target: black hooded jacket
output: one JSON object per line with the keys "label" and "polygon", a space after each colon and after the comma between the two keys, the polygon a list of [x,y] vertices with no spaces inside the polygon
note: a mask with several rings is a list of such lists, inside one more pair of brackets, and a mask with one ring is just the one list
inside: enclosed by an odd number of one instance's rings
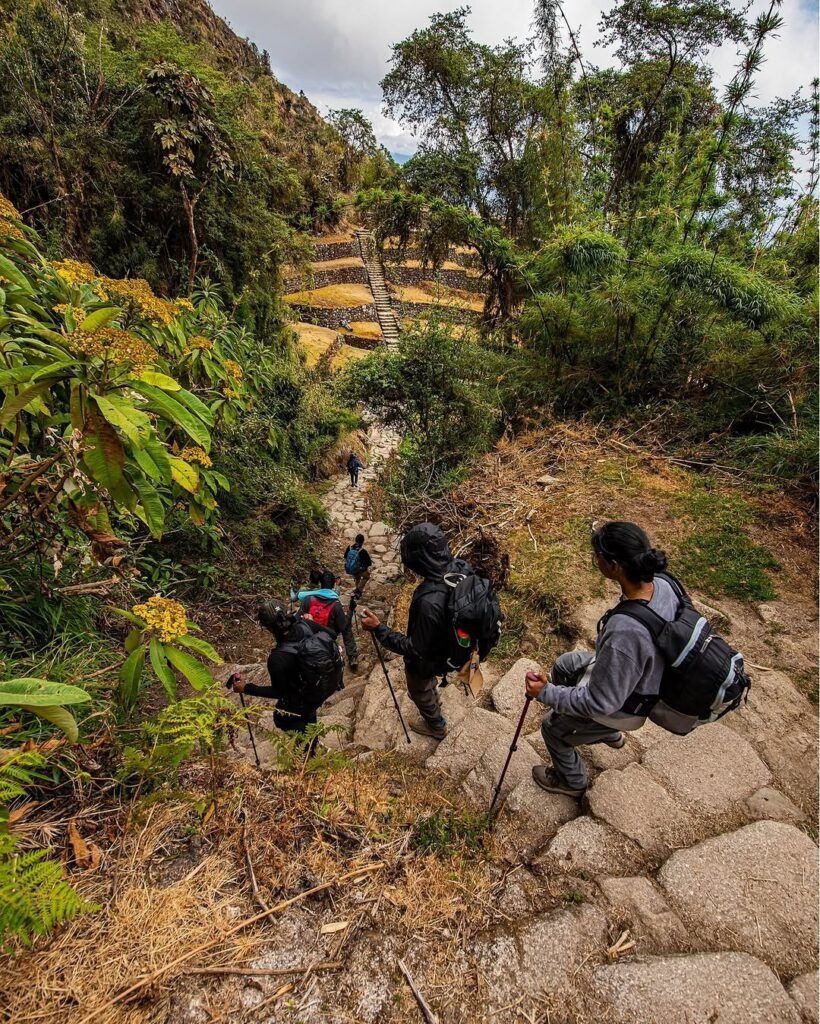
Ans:
{"label": "black hooded jacket", "polygon": [[403,565],[424,579],[414,592],[409,611],[407,635],[388,629],[383,623],[375,631],[378,640],[391,651],[403,655],[407,669],[420,676],[427,677],[443,673],[446,669],[450,625],[447,610],[449,591],[442,581],[443,575],[452,558],[445,536],[439,527],[430,523],[422,523],[408,531],[401,542],[401,556]]}

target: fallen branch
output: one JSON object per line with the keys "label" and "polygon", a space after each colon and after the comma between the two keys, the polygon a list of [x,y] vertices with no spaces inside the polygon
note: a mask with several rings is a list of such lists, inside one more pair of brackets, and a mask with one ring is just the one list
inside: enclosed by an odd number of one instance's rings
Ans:
{"label": "fallen branch", "polygon": [[403,960],[399,959],[398,965],[408,984],[421,1012],[423,1018],[426,1024],[439,1024],[438,1018],[433,1012],[418,989],[413,978]]}
{"label": "fallen branch", "polygon": [[269,909],[242,921],[218,937],[198,946],[145,976],[82,1019],[81,1024],[86,1024],[97,1019],[113,1007],[153,983],[174,968],[219,945],[232,935],[272,915],[280,912],[312,895],[332,888],[355,877],[382,869],[385,864],[377,863],[362,867],[304,891],[293,897],[278,903]]}
{"label": "fallen branch", "polygon": [[307,968],[302,967],[284,968],[279,969],[263,968],[217,967],[196,967],[188,968],[186,973],[192,974],[211,975],[269,976],[282,976],[294,974],[301,974],[307,971],[311,972],[337,969],[342,966],[342,961],[334,960],[311,965]]}

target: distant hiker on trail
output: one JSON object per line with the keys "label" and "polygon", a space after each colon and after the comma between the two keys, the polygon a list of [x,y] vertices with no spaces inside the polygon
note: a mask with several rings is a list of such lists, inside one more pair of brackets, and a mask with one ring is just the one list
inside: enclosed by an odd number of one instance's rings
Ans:
{"label": "distant hiker on trail", "polygon": [[[572,651],[557,658],[548,680],[543,674],[534,674],[526,681],[527,694],[552,708],[543,719],[541,733],[552,760],[552,768],[533,767],[534,781],[544,790],[580,798],[588,786],[586,766],[575,748],[579,745],[602,743],[619,750],[625,743],[623,732],[639,729],[658,698],[665,660],[647,627],[629,615],[608,613],[601,621],[595,651]],[[681,600],[670,580],[654,575],[667,568],[666,554],[652,547],[645,531],[631,522],[610,522],[591,533],[593,563],[605,577],[621,585],[622,600],[644,602],[661,620],[674,620]]]}
{"label": "distant hiker on trail", "polygon": [[353,629],[353,621],[357,599],[355,593],[351,600],[349,610],[345,613],[338,591],[339,581],[331,571],[311,572],[311,583],[317,584],[311,590],[298,592],[297,596],[300,602],[300,609],[303,616],[309,616],[312,621],[330,630],[334,635],[343,637],[349,667],[352,672],[358,672],[358,656],[357,645]]}
{"label": "distant hiker on trail", "polygon": [[447,724],[440,707],[437,677],[478,667],[479,660],[485,657],[499,640],[501,612],[490,582],[476,574],[467,562],[452,558],[445,535],[437,524],[423,523],[410,529],[402,539],[400,550],[403,565],[424,579],[414,591],[409,610],[407,635],[389,630],[368,608],[362,612],[362,627],[372,633],[383,646],[404,657],[408,693],[422,716],[422,724],[410,726],[418,733],[440,739],[447,735]]}
{"label": "distant hiker on trail", "polygon": [[328,630],[310,620],[290,613],[282,603],[274,600],[262,604],[257,613],[259,623],[273,634],[276,644],[266,660],[271,684],[267,686],[246,683],[240,676],[234,679],[233,688],[236,692],[278,700],[273,714],[274,725],[281,730],[292,733],[304,733],[308,725],[317,721],[317,710],[328,697],[343,686],[343,668],[341,656],[335,641]]}
{"label": "distant hiker on trail", "polygon": [[358,478],[360,469],[364,468],[364,465],[355,453],[356,452],[351,452],[347,462],[347,470],[350,476],[351,484],[353,487],[358,486]]}
{"label": "distant hiker on trail", "polygon": [[344,554],[345,569],[348,574],[353,576],[355,584],[354,597],[357,600],[361,599],[365,587],[370,577],[370,570],[373,564],[371,557],[364,546],[365,538],[361,533],[356,536],[353,544],[347,547]]}

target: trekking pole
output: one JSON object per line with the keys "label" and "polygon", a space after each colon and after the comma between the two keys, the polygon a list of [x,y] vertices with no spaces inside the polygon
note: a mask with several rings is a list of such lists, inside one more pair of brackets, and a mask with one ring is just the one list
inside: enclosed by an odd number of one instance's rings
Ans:
{"label": "trekking pole", "polygon": [[527,695],[525,700],[525,704],[518,722],[506,760],[496,787],[488,813],[492,814],[494,808],[501,791],[502,786],[513,754],[517,748],[517,743],[521,733],[527,714],[530,704],[533,698]]}
{"label": "trekking pole", "polygon": [[[250,722],[246,720],[246,724],[257,767],[261,767],[261,764],[256,746],[255,741]],[[246,705],[243,692],[238,694],[242,708],[246,711]],[[232,675],[225,684],[227,688],[232,689],[233,687],[234,676]]]}
{"label": "trekking pole", "polygon": [[407,743],[411,744],[412,741],[403,717],[393,688],[380,646],[374,633],[370,633],[390,692],[390,693],[405,735]]}

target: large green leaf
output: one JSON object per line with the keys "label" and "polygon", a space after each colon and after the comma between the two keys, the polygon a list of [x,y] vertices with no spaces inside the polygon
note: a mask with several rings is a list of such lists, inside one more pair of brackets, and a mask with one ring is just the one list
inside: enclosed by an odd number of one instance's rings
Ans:
{"label": "large green leaf", "polygon": [[28,294],[33,295],[34,291],[33,287],[25,276],[11,260],[0,254],[0,277],[4,278]]}
{"label": "large green leaf", "polygon": [[223,664],[223,660],[216,650],[206,641],[187,635],[178,638],[177,643],[193,650],[217,664]]}
{"label": "large green leaf", "polygon": [[121,668],[119,676],[120,685],[119,690],[121,702],[126,709],[131,709],[135,705],[139,689],[139,683],[145,659],[145,649],[141,645],[131,653]]}
{"label": "large green leaf", "polygon": [[140,500],[140,505],[137,506],[136,513],[148,527],[152,535],[157,539],[161,537],[164,527],[165,510],[161,499],[158,493],[149,482],[141,478],[136,478],[131,482]]}
{"label": "large green leaf", "polygon": [[177,686],[176,679],[169,665],[164,648],[160,641],[155,638],[150,641],[149,649],[151,664],[156,675],[162,684],[169,698],[172,702],[177,700]]}
{"label": "large green leaf", "polygon": [[168,661],[186,677],[193,688],[197,690],[204,690],[213,685],[213,678],[208,670],[192,656],[166,643],[163,648]]}
{"label": "large green leaf", "polygon": [[103,396],[94,394],[93,397],[100,412],[109,423],[122,431],[135,446],[140,447],[151,431],[151,422],[148,416],[123,397],[116,395]]}
{"label": "large green leaf", "polygon": [[139,374],[139,379],[144,382],[166,391],[178,392],[182,390],[180,384],[171,377],[154,370],[147,369]]}
{"label": "large green leaf", "polygon": [[0,412],[0,428],[4,427],[27,405],[50,387],[55,382],[56,378],[48,378],[31,385],[13,396],[7,398]]}
{"label": "large green leaf", "polygon": [[150,438],[145,445],[145,450],[151,458],[159,470],[163,481],[170,484],[172,478],[170,461],[168,452],[165,446],[157,440]]}
{"label": "large green leaf", "polygon": [[122,472],[125,460],[124,449],[116,433],[108,423],[104,423],[101,431],[86,435],[92,446],[86,450],[83,457],[90,476],[113,495],[117,492],[123,480]]}
{"label": "large green leaf", "polygon": [[210,408],[206,405],[194,394],[186,390],[182,389],[174,396],[176,400],[182,403],[203,421],[207,426],[213,426],[214,420],[214,416]]}
{"label": "large green leaf", "polygon": [[144,621],[128,610],[116,607],[108,607],[110,611],[122,617],[136,626],[141,629],[147,628],[147,625]]}
{"label": "large green leaf", "polygon": [[84,332],[90,332],[104,326],[117,317],[123,310],[119,307],[114,306],[112,307],[104,307],[87,314],[82,322],[81,329]]}
{"label": "large green leaf", "polygon": [[57,705],[35,706],[21,705],[21,708],[55,725],[65,733],[70,742],[75,743],[79,740],[79,731],[76,721],[70,712],[63,707]]}
{"label": "large green leaf", "polygon": [[143,629],[135,628],[128,635],[124,643],[124,647],[128,655],[132,653],[142,644],[144,632]]}
{"label": "large green leaf", "polygon": [[187,408],[165,392],[142,381],[133,381],[131,386],[148,400],[148,409],[157,413],[186,432],[195,442],[207,450],[210,446],[210,435],[206,426]]}
{"label": "large green leaf", "polygon": [[173,480],[190,493],[195,493],[199,486],[199,476],[196,468],[183,460],[170,455],[169,459]]}
{"label": "large green leaf", "polygon": [[40,706],[45,707],[49,706],[84,703],[91,699],[87,692],[76,686],[32,677],[0,681],[0,705],[13,705],[31,707]]}
{"label": "large green leaf", "polygon": [[137,465],[148,478],[156,482],[163,481],[162,473],[154,460],[143,448],[135,447],[130,453]]}

